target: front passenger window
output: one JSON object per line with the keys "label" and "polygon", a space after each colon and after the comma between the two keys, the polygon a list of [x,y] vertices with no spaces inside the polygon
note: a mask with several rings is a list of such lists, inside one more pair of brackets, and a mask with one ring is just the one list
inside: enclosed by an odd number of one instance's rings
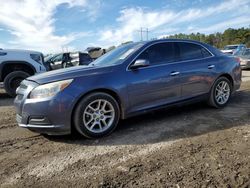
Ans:
{"label": "front passenger window", "polygon": [[167,43],[163,43],[155,44],[151,46],[142,53],[141,53],[137,59],[144,59],[149,60],[150,64],[154,65],[161,64],[165,64],[173,62],[175,60],[174,45],[172,42],[165,42]]}

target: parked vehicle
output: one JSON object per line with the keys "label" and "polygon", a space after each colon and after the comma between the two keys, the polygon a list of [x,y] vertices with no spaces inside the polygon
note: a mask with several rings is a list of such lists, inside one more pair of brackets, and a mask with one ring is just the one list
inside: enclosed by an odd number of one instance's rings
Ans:
{"label": "parked vehicle", "polygon": [[66,53],[61,53],[46,57],[45,59],[45,63],[46,67],[48,67],[49,70],[54,70],[64,68],[81,65],[86,65],[90,64],[93,60],[90,56],[89,54],[81,52],[68,52]]}
{"label": "parked vehicle", "polygon": [[244,50],[242,54],[238,56],[240,60],[240,62],[242,69],[249,69],[250,67],[250,48],[248,48]]}
{"label": "parked vehicle", "polygon": [[71,62],[76,61],[77,61],[79,65],[88,65],[95,60],[87,53],[81,52],[76,52],[78,53],[74,53],[70,54],[71,60]]}
{"label": "parked vehicle", "polygon": [[19,86],[22,80],[28,77],[37,73],[45,72],[47,70],[46,69],[43,63],[43,54],[35,51],[21,50],[0,49],[0,82],[3,82],[3,85],[7,93],[11,96],[15,96],[17,87]]}
{"label": "parked vehicle", "polygon": [[155,109],[177,104],[182,104],[188,101],[206,100],[212,106],[218,108],[224,107],[228,102],[233,92],[240,88],[241,80],[241,70],[239,62],[234,58],[226,55],[209,45],[197,41],[174,39],[167,39],[147,42],[131,43],[117,48],[99,58],[87,66],[81,66],[49,72],[31,77],[22,82],[21,86],[17,89],[17,96],[14,103],[17,111],[17,121],[20,127],[24,127],[37,132],[48,134],[66,134],[70,133],[73,126],[83,136],[95,138],[109,134],[115,129],[118,123],[119,119],[123,119]]}
{"label": "parked vehicle", "polygon": [[89,54],[92,59],[96,59],[100,57],[106,53],[106,50],[99,47],[88,47],[85,51]]}
{"label": "parked vehicle", "polygon": [[244,50],[246,49],[246,45],[242,44],[237,44],[235,45],[229,45],[225,46],[223,50],[220,50],[224,53],[233,55],[238,54],[239,54]]}

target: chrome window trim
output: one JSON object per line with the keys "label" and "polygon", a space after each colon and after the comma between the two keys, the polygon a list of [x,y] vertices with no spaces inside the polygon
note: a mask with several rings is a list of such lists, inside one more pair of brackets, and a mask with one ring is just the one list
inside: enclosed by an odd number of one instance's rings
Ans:
{"label": "chrome window trim", "polygon": [[215,56],[210,50],[201,44],[195,42],[189,41],[159,41],[157,42],[156,42],[148,46],[133,59],[129,64],[126,69],[126,71],[134,71],[129,68],[136,59],[139,56],[146,50],[150,47],[156,44],[166,43],[170,43],[170,42],[174,43],[178,43],[178,42],[195,44],[200,46],[206,49],[211,55],[212,56],[201,58],[189,60],[176,61],[171,63],[162,64],[149,66],[147,67],[142,67],[138,69],[145,69],[155,67],[164,66],[173,64],[177,64],[185,62],[195,61],[200,60],[207,59],[211,58]]}

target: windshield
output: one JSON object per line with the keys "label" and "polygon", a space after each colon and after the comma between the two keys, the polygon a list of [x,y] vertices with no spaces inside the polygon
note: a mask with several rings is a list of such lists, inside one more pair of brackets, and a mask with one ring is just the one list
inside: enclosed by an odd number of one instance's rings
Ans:
{"label": "windshield", "polygon": [[107,66],[114,65],[122,63],[125,59],[137,50],[145,44],[143,43],[133,43],[125,45],[124,45],[113,50],[102,56],[90,64],[90,65],[95,66]]}
{"label": "windshield", "polygon": [[46,57],[45,58],[45,62],[49,61],[53,61],[57,58],[59,58],[57,57],[63,54],[53,54],[51,55],[50,55]]}
{"label": "windshield", "polygon": [[225,45],[224,50],[233,50],[237,48],[239,46],[236,45],[234,46],[226,46]]}
{"label": "windshield", "polygon": [[250,56],[250,49],[246,49],[243,54],[245,56]]}
{"label": "windshield", "polygon": [[46,62],[47,61],[53,57],[53,55],[47,55],[49,56],[44,57],[44,61]]}

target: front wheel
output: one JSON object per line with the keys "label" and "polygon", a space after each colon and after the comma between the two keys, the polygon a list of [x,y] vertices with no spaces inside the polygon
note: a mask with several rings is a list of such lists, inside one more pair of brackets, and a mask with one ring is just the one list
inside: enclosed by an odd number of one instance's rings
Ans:
{"label": "front wheel", "polygon": [[232,90],[232,83],[225,77],[219,77],[215,82],[210,93],[209,104],[210,105],[214,107],[219,108],[224,107],[228,102],[231,96]]}
{"label": "front wheel", "polygon": [[89,138],[96,138],[108,135],[109,134],[115,129],[117,125],[119,120],[120,114],[119,106],[116,100],[111,96],[105,93],[93,93],[83,98],[78,104],[74,113],[74,124],[77,131],[82,135]]}

